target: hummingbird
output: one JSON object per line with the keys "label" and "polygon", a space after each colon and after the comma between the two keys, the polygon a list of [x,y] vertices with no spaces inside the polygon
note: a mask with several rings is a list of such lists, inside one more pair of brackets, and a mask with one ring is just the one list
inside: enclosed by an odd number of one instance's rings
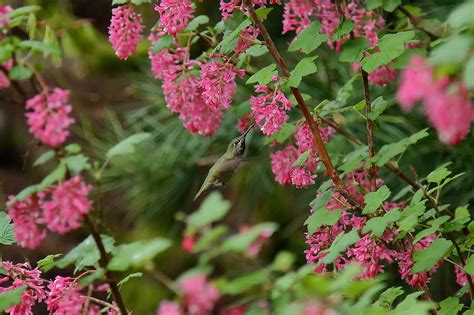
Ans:
{"label": "hummingbird", "polygon": [[255,124],[255,122],[250,125],[250,126],[242,135],[234,139],[230,142],[226,151],[215,163],[211,168],[200,189],[194,198],[195,200],[203,193],[215,188],[225,185],[239,165],[246,148],[245,140],[247,135],[251,130]]}

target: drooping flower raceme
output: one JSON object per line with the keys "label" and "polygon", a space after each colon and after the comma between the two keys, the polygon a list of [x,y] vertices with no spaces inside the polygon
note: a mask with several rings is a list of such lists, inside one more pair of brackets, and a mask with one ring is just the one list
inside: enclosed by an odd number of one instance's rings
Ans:
{"label": "drooping flower raceme", "polygon": [[[21,296],[21,302],[5,310],[7,314],[14,315],[33,315],[32,308],[36,303],[40,302],[46,298],[46,295],[44,289],[44,281],[41,277],[41,272],[38,268],[32,269],[28,263],[18,264],[14,264],[8,261],[0,262],[0,269],[4,270],[5,274],[0,275],[0,293],[4,293],[19,287],[27,286]],[[7,285],[6,287],[1,285]]]}
{"label": "drooping flower raceme", "polygon": [[80,314],[82,313],[86,297],[81,294],[80,292],[82,288],[78,285],[74,278],[57,276],[48,286],[49,291],[46,300],[47,307],[51,315],[52,314],[59,315]]}
{"label": "drooping flower raceme", "polygon": [[109,40],[119,59],[124,59],[124,60],[131,56],[136,50],[138,42],[142,38],[141,33],[144,28],[142,21],[141,15],[135,12],[131,4],[120,6],[112,10],[112,16],[109,28]]}
{"label": "drooping flower raceme", "polygon": [[159,13],[160,17],[159,22],[160,25],[166,33],[173,36],[177,34],[187,26],[189,22],[193,17],[194,10],[191,4],[191,0],[159,0],[159,4],[154,8]]}
{"label": "drooping flower raceme", "polygon": [[180,307],[176,302],[172,301],[162,300],[164,301],[161,301],[156,315],[181,315],[182,313],[180,309]]}
{"label": "drooping flower raceme", "polygon": [[8,214],[12,219],[14,223],[14,231],[16,240],[20,246],[33,249],[39,246],[46,234],[44,227],[43,228],[44,220],[39,205],[38,197],[36,195],[32,195],[21,201],[17,201],[14,196],[10,196],[7,205],[9,210]]}
{"label": "drooping flower raceme", "polygon": [[182,279],[180,283],[181,289],[183,293],[184,304],[186,305],[187,310],[186,314],[195,315],[203,315],[207,314],[212,310],[220,295],[216,287],[212,284],[208,282],[206,275],[202,274],[199,274]]}
{"label": "drooping flower raceme", "polygon": [[384,86],[388,84],[394,80],[397,76],[397,72],[391,67],[388,65],[383,65],[376,69],[368,75],[368,81],[373,84],[375,85]]}
{"label": "drooping flower raceme", "polygon": [[45,144],[52,147],[57,147],[63,144],[69,135],[68,127],[74,122],[74,119],[70,117],[70,115],[72,108],[69,102],[69,91],[56,88],[51,92],[45,91],[28,100],[26,104],[26,108],[28,111],[26,114],[29,131],[39,140]]}
{"label": "drooping flower raceme", "polygon": [[44,220],[50,230],[58,233],[63,234],[80,227],[82,218],[91,210],[91,202],[87,197],[92,188],[92,186],[83,182],[81,176],[76,176],[59,184],[50,190],[40,193],[41,205],[44,211]]}

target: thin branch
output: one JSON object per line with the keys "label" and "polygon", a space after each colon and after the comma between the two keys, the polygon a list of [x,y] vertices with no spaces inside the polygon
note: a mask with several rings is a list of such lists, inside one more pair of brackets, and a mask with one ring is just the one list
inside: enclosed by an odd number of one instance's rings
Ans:
{"label": "thin branch", "polygon": [[93,237],[100,254],[99,264],[101,268],[103,268],[106,280],[110,287],[112,295],[122,315],[128,314],[127,310],[124,303],[116,281],[115,281],[111,272],[107,268],[109,261],[108,256],[106,250],[99,233],[95,226],[88,216],[85,216],[85,222],[89,229]]}
{"label": "thin branch", "polygon": [[422,31],[429,36],[431,40],[434,40],[438,38],[439,37],[422,27],[420,24],[421,23],[419,18],[412,15],[407,9],[402,6],[399,6],[398,9],[401,13],[405,15],[413,26],[418,29]]}
{"label": "thin branch", "polygon": [[[312,133],[314,143],[318,151],[321,160],[325,166],[329,176],[339,192],[349,201],[354,209],[361,210],[362,208],[359,202],[352,197],[346,188],[344,183],[339,176],[328,154],[320,133],[318,124],[314,119],[307,107],[299,89],[294,87],[290,89],[294,96],[303,115]],[[245,0],[244,3],[247,8],[252,19],[259,29],[266,43],[268,49],[282,73],[284,77],[288,78],[290,74],[285,62],[276,47],[268,31],[261,20],[257,15],[250,0]]]}
{"label": "thin branch", "polygon": [[372,163],[372,159],[375,155],[374,139],[373,128],[373,122],[369,117],[372,109],[371,104],[370,96],[368,79],[368,75],[366,71],[362,70],[362,74],[364,89],[365,100],[366,104],[365,105],[366,113],[365,117],[366,121],[367,145],[368,145],[368,155],[369,163],[371,163],[369,170],[369,180],[372,192],[376,189],[376,181],[377,171],[375,167]]}

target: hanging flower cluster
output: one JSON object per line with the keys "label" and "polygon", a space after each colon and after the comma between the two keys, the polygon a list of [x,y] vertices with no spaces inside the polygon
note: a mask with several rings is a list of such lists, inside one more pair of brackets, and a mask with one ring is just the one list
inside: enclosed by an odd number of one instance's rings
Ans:
{"label": "hanging flower cluster", "polygon": [[[0,269],[4,270],[4,274],[0,277],[0,293],[4,293],[17,288],[26,287],[21,297],[21,303],[5,310],[7,314],[14,315],[34,315],[32,308],[37,304],[44,302],[50,314],[61,315],[77,315],[81,314],[96,315],[103,314],[102,305],[98,305],[84,294],[85,288],[78,284],[79,277],[75,278],[57,276],[54,280],[50,281],[42,278],[42,273],[38,268],[32,269],[28,263],[18,264],[14,264],[9,261],[0,262]],[[117,309],[111,307],[107,309],[107,315],[118,315]]]}
{"label": "hanging flower cluster", "polygon": [[112,17],[109,29],[109,40],[118,57],[119,58],[124,60],[131,56],[136,50],[138,42],[142,38],[141,33],[145,27],[142,24],[141,15],[135,12],[132,5],[128,5],[123,5],[116,8],[112,9]]}
{"label": "hanging flower cluster", "polygon": [[91,210],[92,206],[87,196],[93,187],[83,182],[82,178],[78,175],[55,186],[39,193],[28,196],[25,200],[21,201],[16,200],[14,196],[10,196],[7,205],[9,211],[9,215],[13,221],[16,240],[21,246],[33,249],[39,246],[46,234],[45,227],[54,232],[62,234],[72,231],[80,227],[81,221],[86,214]]}
{"label": "hanging flower cluster", "polygon": [[397,98],[400,105],[405,111],[411,110],[417,102],[421,101],[425,112],[432,125],[436,128],[440,139],[444,142],[452,145],[457,144],[463,140],[469,132],[471,124],[474,119],[474,107],[469,98],[469,92],[462,82],[456,81],[447,77],[442,77],[436,78],[433,69],[423,57],[417,56],[413,56],[408,67],[404,69],[402,73],[400,86],[397,92]]}
{"label": "hanging flower cluster", "polygon": [[26,104],[27,111],[26,115],[30,133],[43,143],[51,147],[57,147],[63,144],[69,135],[68,127],[76,121],[70,116],[73,107],[69,103],[69,91],[56,88],[51,91],[45,91],[28,100]]}
{"label": "hanging flower cluster", "polygon": [[158,5],[154,9],[159,13],[160,18],[159,20],[159,24],[163,31],[170,35],[174,36],[183,30],[187,26],[189,22],[194,16],[194,10],[191,4],[191,0],[160,0]]}

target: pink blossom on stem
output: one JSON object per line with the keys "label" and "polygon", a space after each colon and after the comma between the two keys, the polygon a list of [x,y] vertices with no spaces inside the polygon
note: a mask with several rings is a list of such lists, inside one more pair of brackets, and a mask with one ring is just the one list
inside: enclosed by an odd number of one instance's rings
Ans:
{"label": "pink blossom on stem", "polygon": [[10,80],[7,75],[7,71],[11,69],[13,66],[13,60],[11,59],[7,61],[5,61],[2,65],[2,71],[0,71],[0,88],[7,88],[11,86],[11,84]]}
{"label": "pink blossom on stem", "polygon": [[163,30],[170,35],[175,35],[188,26],[189,20],[193,18],[194,9],[192,7],[190,0],[161,0],[155,9],[160,15],[159,23]]}
{"label": "pink blossom on stem", "polygon": [[286,2],[284,7],[283,22],[283,34],[284,34],[290,31],[294,31],[298,33],[305,28],[311,23],[311,16],[316,8],[314,1],[308,0],[291,0]]}
{"label": "pink blossom on stem", "polygon": [[41,277],[41,271],[36,268],[32,269],[28,263],[18,264],[14,264],[8,261],[0,262],[0,269],[4,269],[6,273],[4,277],[0,277],[0,284],[10,283],[10,285],[6,287],[0,287],[0,293],[3,293],[19,287],[26,286],[25,290],[22,294],[20,303],[5,310],[7,314],[14,315],[33,315],[32,308],[37,302],[40,302],[46,298],[43,284],[44,280]]}
{"label": "pink blossom on stem", "polygon": [[[298,127],[294,135],[296,141],[298,146],[299,151],[302,153],[310,149],[317,151],[310,128],[308,124],[304,123]],[[335,130],[331,127],[319,127],[319,131],[322,137],[323,142],[326,144],[335,132]]]}
{"label": "pink blossom on stem", "polygon": [[301,188],[309,186],[315,183],[314,179],[315,179],[316,175],[312,174],[312,172],[302,167],[293,167],[291,171],[291,181],[297,188]]}
{"label": "pink blossom on stem", "polygon": [[270,155],[271,159],[271,166],[272,170],[275,175],[275,180],[282,185],[290,184],[292,183],[291,174],[292,168],[292,164],[297,160],[298,156],[297,150],[294,146],[290,145],[285,147],[285,148]]}
{"label": "pink blossom on stem", "polygon": [[82,288],[76,283],[74,278],[57,276],[48,286],[49,291],[46,300],[47,307],[51,315],[52,314],[59,315],[82,314],[83,305],[87,298],[80,293]]}
{"label": "pink blossom on stem", "polygon": [[235,80],[237,76],[242,78],[245,73],[243,70],[238,70],[234,69],[234,65],[230,63],[223,63],[216,61],[211,61],[201,66],[201,79],[199,85],[203,89],[202,96],[205,103],[216,108],[222,108],[226,109],[230,108],[234,92],[237,86]]}
{"label": "pink blossom on stem", "polygon": [[[10,22],[10,20],[6,15],[12,11],[13,10],[11,6],[7,5],[0,5],[0,28],[5,28]],[[0,37],[1,39],[1,34]]]}
{"label": "pink blossom on stem", "polygon": [[216,287],[212,284],[208,282],[206,275],[202,274],[198,274],[193,276],[185,278],[181,280],[180,284],[183,294],[183,299],[187,309],[187,314],[194,315],[203,315],[207,314],[211,312],[220,295]]}
{"label": "pink blossom on stem", "polygon": [[375,85],[384,86],[388,84],[393,81],[396,77],[397,76],[397,72],[391,67],[387,65],[383,65],[376,69],[368,75],[368,81],[373,84]]}
{"label": "pink blossom on stem", "polygon": [[[266,94],[257,96],[251,96],[250,100],[251,108],[257,124],[265,135],[271,135],[279,131],[288,118],[286,111],[291,109],[292,105],[291,103],[281,91],[278,89],[275,91],[269,91]],[[261,92],[267,90],[263,87],[257,86],[255,88],[256,92]]]}
{"label": "pink blossom on stem", "polygon": [[29,131],[39,140],[45,144],[52,147],[57,147],[63,144],[69,135],[68,127],[75,121],[68,115],[72,112],[72,107],[69,103],[69,91],[56,88],[51,93],[47,92],[43,92],[28,100],[26,104],[26,108],[28,111],[26,114]]}
{"label": "pink blossom on stem", "polygon": [[[456,282],[461,286],[465,286],[468,282],[468,276],[462,268],[461,266],[455,265],[455,270]],[[471,279],[473,278],[471,275]]]}
{"label": "pink blossom on stem", "polygon": [[91,202],[87,197],[92,188],[92,186],[83,182],[81,177],[78,175],[70,179],[59,184],[55,187],[48,191],[40,193],[40,199],[41,205],[44,210],[44,218],[48,228],[53,231],[63,234],[80,227],[82,218],[91,210],[92,206]]}
{"label": "pink blossom on stem", "polygon": [[181,315],[182,313],[180,309],[180,306],[174,301],[162,300],[164,301],[161,301],[156,315]]}
{"label": "pink blossom on stem", "polygon": [[14,231],[16,240],[20,246],[32,249],[37,248],[45,237],[46,233],[44,229],[40,224],[44,224],[44,220],[39,205],[38,200],[36,195],[32,195],[27,197],[24,201],[15,201],[15,196],[10,196],[8,204],[12,203],[8,208],[10,217],[11,217],[14,224]]}
{"label": "pink blossom on stem", "polygon": [[192,234],[190,235],[185,235],[181,243],[181,246],[184,251],[191,253],[193,250],[196,243],[196,235]]}
{"label": "pink blossom on stem", "polygon": [[141,15],[135,12],[132,5],[123,5],[116,8],[112,9],[112,16],[109,28],[109,41],[112,45],[118,58],[125,60],[135,52],[139,41],[142,38],[141,33],[144,28],[142,21]]}
{"label": "pink blossom on stem", "polygon": [[235,49],[233,50],[237,53],[242,53],[246,51],[252,44],[257,38],[260,32],[258,28],[256,28],[253,26],[249,26],[243,30],[239,38]]}

